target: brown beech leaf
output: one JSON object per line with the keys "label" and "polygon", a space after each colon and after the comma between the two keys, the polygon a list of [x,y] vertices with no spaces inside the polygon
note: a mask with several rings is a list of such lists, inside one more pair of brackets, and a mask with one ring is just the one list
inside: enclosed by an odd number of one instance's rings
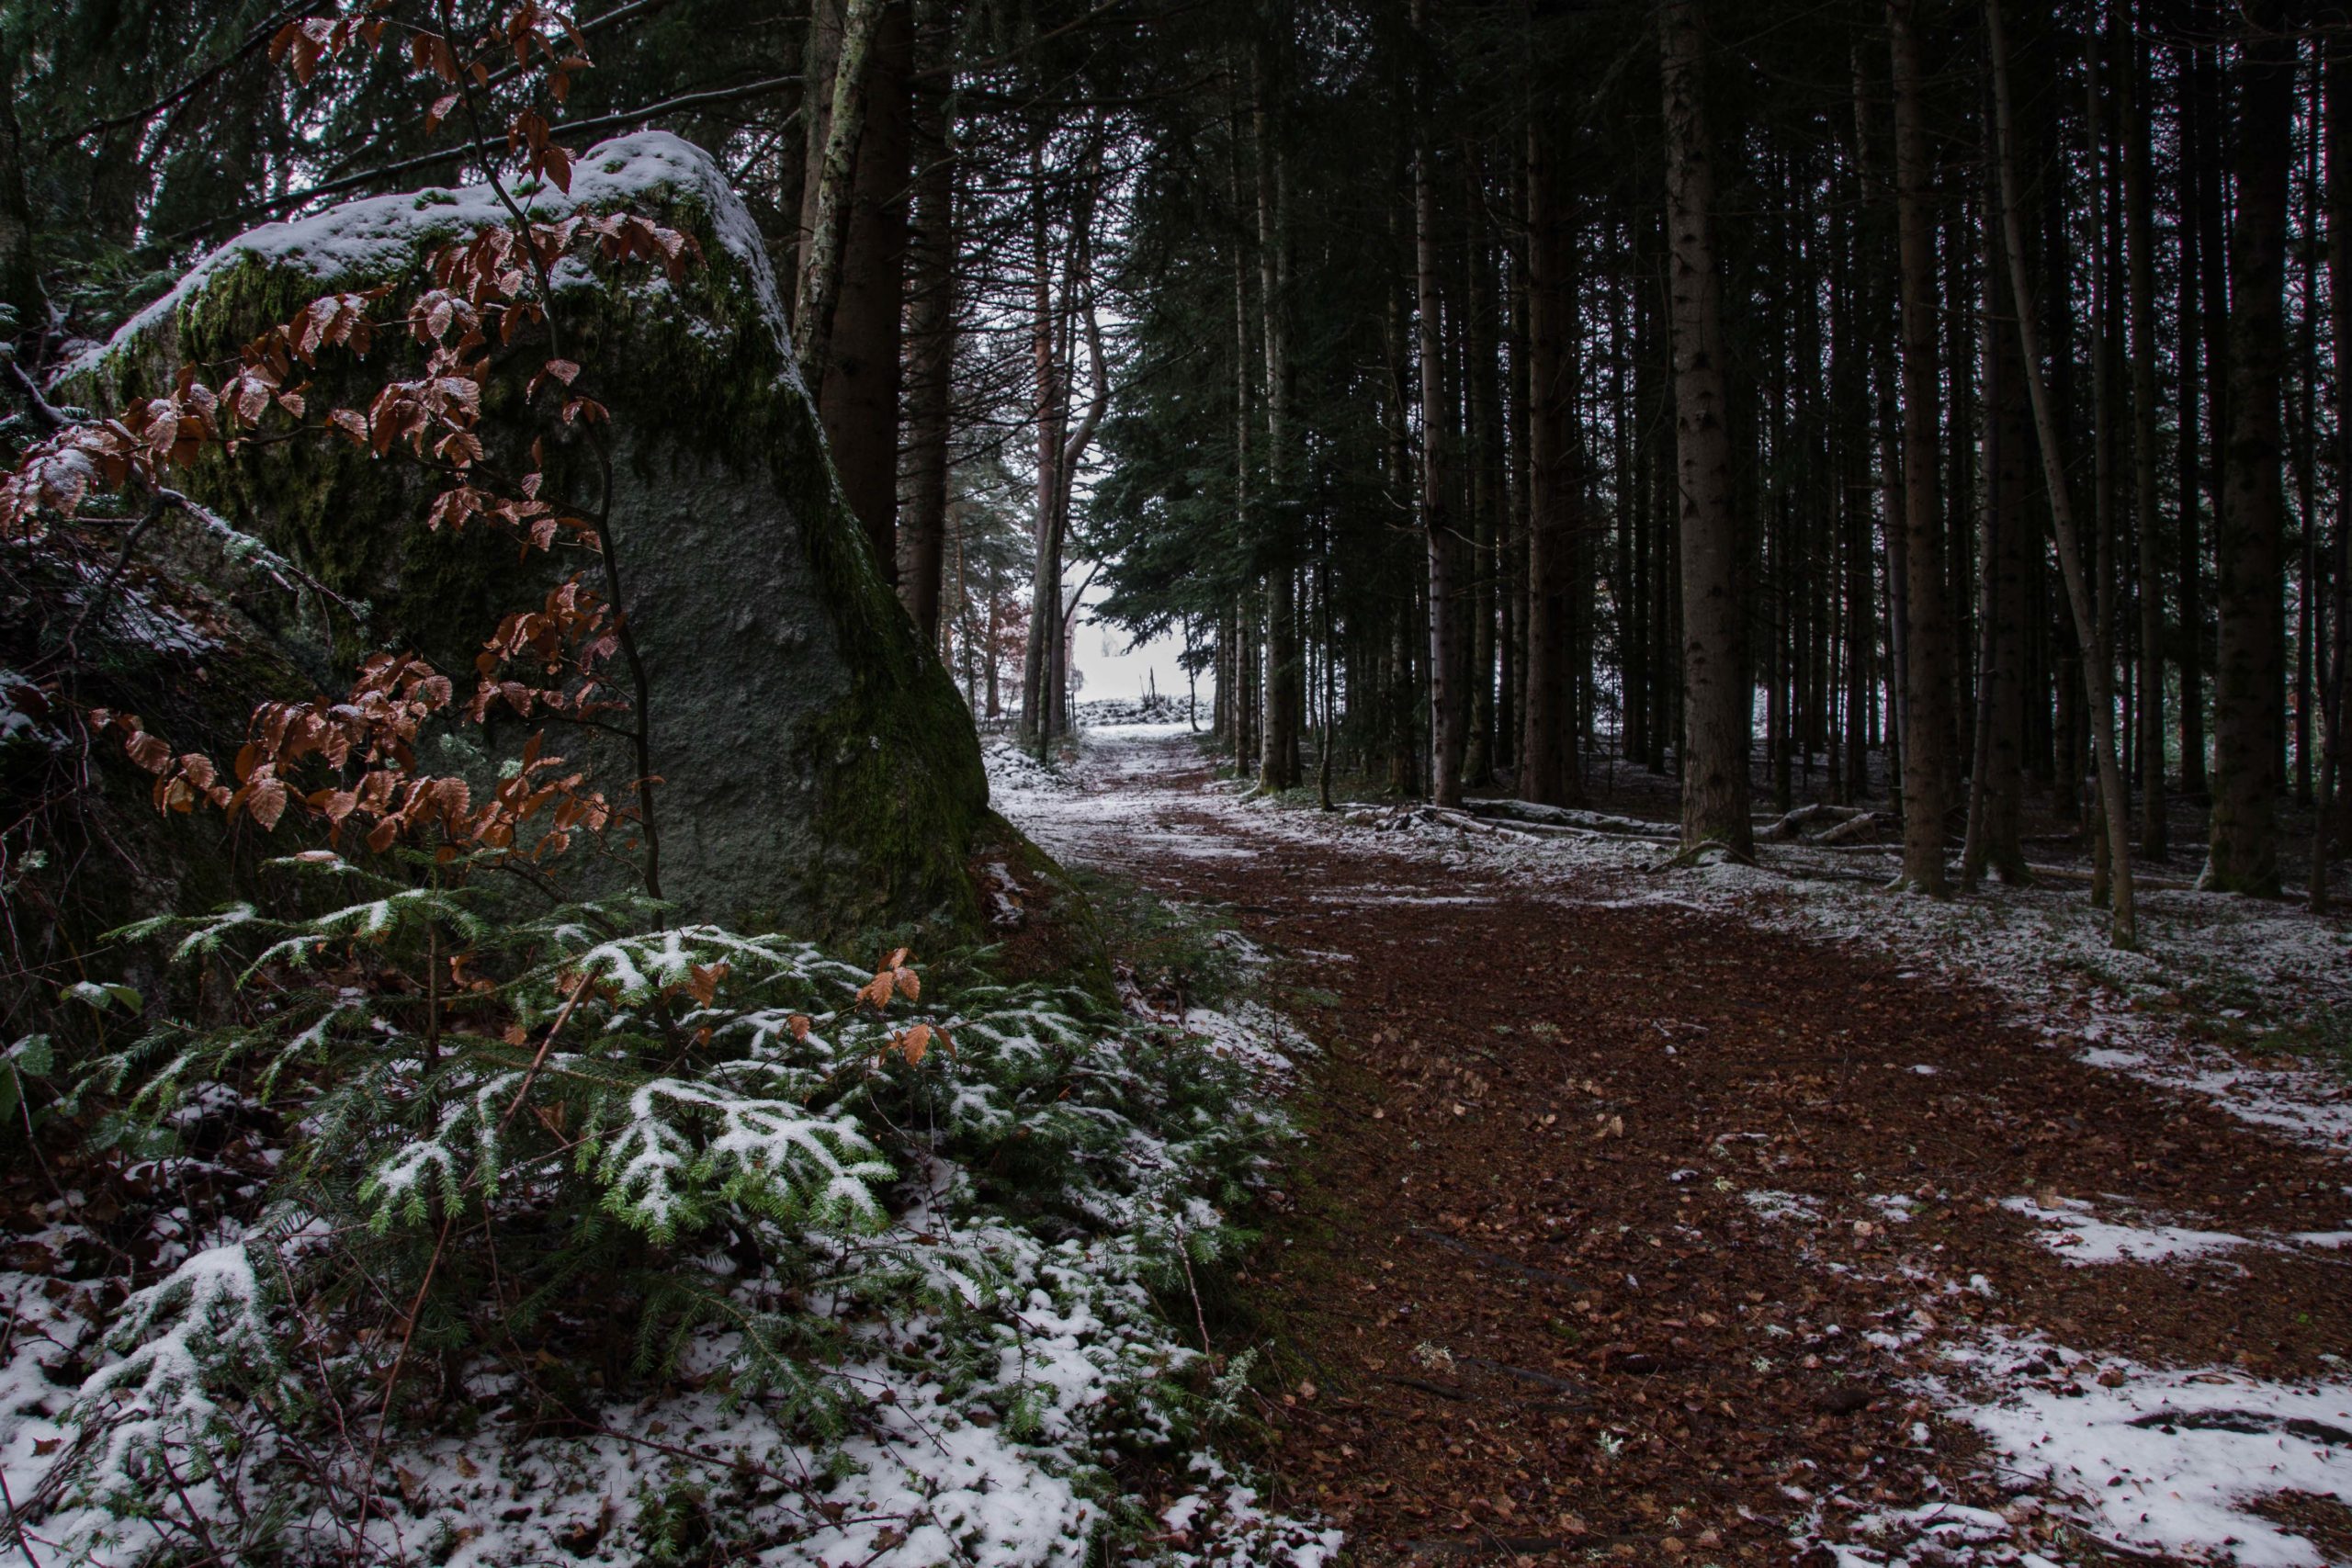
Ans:
{"label": "brown beech leaf", "polygon": [[688,990],[699,1005],[707,1008],[713,1004],[718,984],[727,976],[729,967],[723,960],[707,966],[689,965]]}
{"label": "brown beech leaf", "polygon": [[170,764],[171,755],[167,743],[159,737],[142,731],[133,733],[126,742],[126,752],[134,762],[149,773],[160,773]]}
{"label": "brown beech leaf", "polygon": [[272,830],[282,817],[287,802],[288,792],[283,783],[273,776],[255,780],[246,800],[246,811],[265,831]]}

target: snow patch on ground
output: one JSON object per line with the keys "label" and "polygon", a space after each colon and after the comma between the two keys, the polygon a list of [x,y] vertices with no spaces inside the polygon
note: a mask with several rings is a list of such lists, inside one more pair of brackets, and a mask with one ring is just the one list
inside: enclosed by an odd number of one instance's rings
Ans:
{"label": "snow patch on ground", "polygon": [[2238,1235],[2163,1224],[2126,1224],[2098,1217],[2087,1201],[2062,1197],[2044,1201],[2022,1196],[2002,1200],[2001,1207],[2033,1220],[2040,1227],[2036,1240],[2076,1267],[2123,1262],[2148,1263],[2199,1258],[2255,1245],[2249,1238]]}
{"label": "snow patch on ground", "polygon": [[2102,1376],[2019,1387],[2009,1374],[2019,1359],[2047,1357],[2052,1348],[2040,1339],[1996,1337],[1948,1353],[1952,1363],[2010,1389],[1983,1403],[1954,1402],[1949,1414],[1979,1430],[2016,1476],[2070,1501],[2086,1529],[2125,1548],[2254,1568],[2321,1568],[2326,1560],[2312,1543],[2245,1509],[2281,1492],[2307,1493],[2352,1505],[2352,1382],[2274,1384],[2223,1369],[2166,1371],[2111,1359]]}
{"label": "snow patch on ground", "polygon": [[1300,1032],[1260,1003],[1245,1002],[1225,1010],[1195,1007],[1188,1009],[1182,1023],[1186,1033],[1201,1038],[1210,1052],[1242,1063],[1272,1080],[1287,1084],[1295,1073],[1295,1058],[1315,1049]]}
{"label": "snow patch on ground", "polygon": [[1755,1190],[1744,1192],[1743,1197],[1758,1216],[1770,1221],[1808,1224],[1818,1224],[1824,1219],[1820,1201],[1808,1195],[1768,1190]]}

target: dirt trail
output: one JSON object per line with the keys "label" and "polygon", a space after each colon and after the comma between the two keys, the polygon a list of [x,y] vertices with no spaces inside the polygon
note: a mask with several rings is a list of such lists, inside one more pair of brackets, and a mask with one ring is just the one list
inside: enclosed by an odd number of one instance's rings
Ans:
{"label": "dirt trail", "polygon": [[[1273,1464],[1290,1497],[1347,1525],[1360,1562],[1618,1560],[1734,1563],[2231,1562],[2110,1551],[2063,1522],[2068,1500],[2035,1490],[1917,1388],[1932,1373],[1963,1391],[2091,1399],[2158,1369],[2221,1368],[2271,1383],[2340,1378],[2352,1341],[2351,1253],[2282,1238],[2342,1228],[2349,1209],[2341,1163],[2264,1136],[2210,1107],[2076,1062],[1999,1017],[2001,998],[1705,912],[1623,899],[1608,885],[1558,890],[1460,872],[1364,833],[1324,842],[1212,795],[1193,748],[1175,738],[1098,752],[1080,775],[1091,800],[1041,829],[1057,852],[1131,876],[1170,898],[1230,907],[1246,932],[1278,954],[1276,997],[1326,1048],[1301,1093],[1311,1133],[1271,1238],[1242,1284],[1295,1381],[1273,1416]],[[2075,1266],[2043,1241],[2068,1200],[2266,1243],[2156,1261]],[[2263,1506],[2329,1562],[2352,1562],[2352,1512],[2335,1498],[2290,1491]],[[2322,1426],[2307,1438],[2340,1460],[2352,1434]],[[2119,1458],[2118,1495],[2151,1482]],[[1948,1359],[1954,1346],[1975,1348],[1973,1379]]]}

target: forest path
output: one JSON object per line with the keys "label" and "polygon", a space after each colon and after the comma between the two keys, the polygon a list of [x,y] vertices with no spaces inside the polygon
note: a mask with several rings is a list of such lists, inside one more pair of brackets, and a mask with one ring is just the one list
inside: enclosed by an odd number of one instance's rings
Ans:
{"label": "forest path", "polygon": [[1095,739],[1064,794],[1004,802],[1058,856],[1133,878],[1170,899],[1222,908],[1272,956],[1272,998],[1324,1048],[1298,1089],[1306,1131],[1265,1245],[1240,1280],[1245,1310],[1285,1370],[1270,1459],[1293,1506],[1318,1509],[1349,1529],[1355,1561],[1890,1563],[2352,1562],[2352,1408],[2347,1174],[2341,1157],[2289,1144],[2197,1100],[2081,1062],[2006,1017],[2002,995],[1672,901],[1672,875],[1596,873],[1559,881],[1494,873],[1319,814],[1236,802],[1181,731],[1134,729]]}

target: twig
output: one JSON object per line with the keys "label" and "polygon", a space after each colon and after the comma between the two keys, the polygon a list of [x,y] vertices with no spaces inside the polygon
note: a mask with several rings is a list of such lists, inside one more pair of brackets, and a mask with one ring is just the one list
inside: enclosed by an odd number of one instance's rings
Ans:
{"label": "twig", "polygon": [[69,662],[78,663],[77,638],[107,604],[116,586],[127,570],[134,553],[144,535],[170,508],[160,491],[151,502],[149,507],[126,534],[114,562],[83,606],[65,634],[62,649]]}
{"label": "twig", "polygon": [[1214,1358],[1214,1352],[1205,1323],[1204,1313],[1186,1247],[1187,1235],[1180,1229],[1177,1249],[1195,1310],[1196,1323],[1204,1355]]}
{"label": "twig", "polygon": [[5,364],[8,378],[17,391],[26,400],[29,416],[46,433],[52,433],[73,422],[60,410],[49,402],[40,388],[25,370],[14,355],[10,355],[0,361]]}
{"label": "twig", "polygon": [[456,1215],[454,1209],[446,1216],[428,1265],[406,1316],[401,1343],[387,1379],[385,1396],[368,1461],[368,1485],[372,1493],[376,1456],[380,1450],[397,1388],[427,1292],[437,1270]]}
{"label": "twig", "polygon": [[593,971],[583,971],[545,1035],[514,1098],[501,1118],[497,1131],[502,1134],[524,1103],[559,1034],[594,978]]}
{"label": "twig", "polygon": [[0,1472],[0,1505],[6,1506],[9,1528],[15,1535],[18,1550],[30,1568],[43,1568],[33,1553],[6,1480],[5,1472]]}
{"label": "twig", "polygon": [[[170,236],[162,245],[168,249],[229,223],[300,208],[317,198],[341,194],[402,175],[506,149],[505,139],[488,138],[402,160],[240,208]],[[566,123],[560,129],[568,135],[639,124],[666,114],[774,93],[800,81],[797,76],[765,78],[738,87],[687,94],[634,109]]]}

